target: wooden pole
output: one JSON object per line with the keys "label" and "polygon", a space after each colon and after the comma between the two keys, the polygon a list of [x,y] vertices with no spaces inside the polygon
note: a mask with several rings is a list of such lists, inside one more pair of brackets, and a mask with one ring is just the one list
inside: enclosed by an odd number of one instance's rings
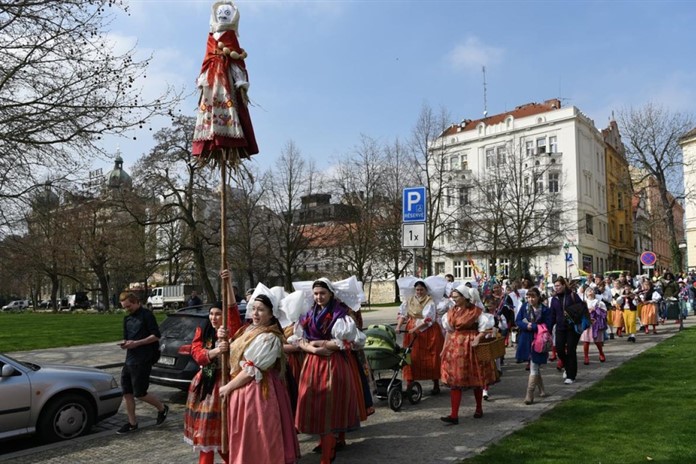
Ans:
{"label": "wooden pole", "polygon": [[[226,192],[227,182],[227,169],[226,162],[220,163],[221,175],[221,190],[220,194],[221,214],[221,221],[220,234],[221,240],[220,253],[221,271],[228,269],[227,256],[227,228],[226,209],[227,197]],[[229,401],[227,395],[221,398],[221,450],[223,454],[227,454],[228,450],[228,423]],[[228,292],[229,288],[227,281],[222,281],[222,327],[228,329],[228,310],[230,301]],[[229,376],[230,372],[229,363],[229,353],[222,353],[220,358],[221,368],[221,385],[226,385],[229,381]],[[228,339],[233,335],[234,334],[228,334]],[[229,279],[233,278],[230,273]]]}

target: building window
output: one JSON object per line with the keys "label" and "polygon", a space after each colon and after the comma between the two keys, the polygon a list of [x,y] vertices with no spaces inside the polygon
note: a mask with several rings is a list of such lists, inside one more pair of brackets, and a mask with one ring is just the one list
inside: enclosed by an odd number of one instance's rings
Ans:
{"label": "building window", "polygon": [[541,137],[536,139],[536,154],[542,154],[546,153],[546,137]]}
{"label": "building window", "polygon": [[618,192],[617,195],[617,206],[619,210],[623,210],[623,197],[621,192]]}
{"label": "building window", "polygon": [[619,242],[623,243],[625,239],[624,234],[624,226],[625,225],[621,224],[619,226]]}
{"label": "building window", "polygon": [[510,272],[510,266],[508,257],[503,259],[498,259],[497,262],[497,268],[496,270],[498,275],[508,276]]}
{"label": "building window", "polygon": [[436,262],[435,265],[435,274],[437,275],[446,273],[445,272],[445,263],[443,262]]}
{"label": "building window", "polygon": [[559,177],[560,177],[559,173],[549,173],[548,176],[548,189],[550,193],[558,193],[559,191]]}
{"label": "building window", "polygon": [[462,261],[454,261],[453,264],[453,274],[455,279],[463,278],[462,277]]}
{"label": "building window", "polygon": [[549,139],[549,153],[558,153],[557,140],[557,136],[550,136]]}
{"label": "building window", "polygon": [[534,142],[530,140],[529,140],[525,142],[525,146],[526,154],[527,156],[531,156],[534,155]]}
{"label": "building window", "polygon": [[450,159],[450,169],[453,170],[459,170],[460,168],[460,161],[458,156],[452,156]]}
{"label": "building window", "polygon": [[543,192],[543,180],[541,175],[535,173],[534,178],[534,192],[535,194],[539,194]]}
{"label": "building window", "polygon": [[451,207],[452,205],[452,196],[449,188],[445,188],[444,190],[444,194],[446,201],[446,205],[447,207]]}
{"label": "building window", "polygon": [[506,147],[504,146],[498,146],[496,150],[497,157],[497,161],[496,159],[498,165],[502,165],[506,163]]}
{"label": "building window", "polygon": [[530,193],[530,178],[527,176],[525,176],[524,181],[523,190],[525,195],[529,195]]}
{"label": "building window", "polygon": [[464,206],[468,205],[470,201],[469,194],[469,188],[465,187],[459,187],[458,190],[459,202],[459,206]]}
{"label": "building window", "polygon": [[551,231],[556,231],[560,230],[560,213],[553,213],[549,215],[548,222],[548,226]]}
{"label": "building window", "polygon": [[495,153],[493,148],[487,148],[485,152],[486,164],[486,168],[491,168],[495,166]]}
{"label": "building window", "polygon": [[464,266],[464,273],[463,278],[472,278],[473,276],[473,267],[470,261],[467,261],[465,265]]}
{"label": "building window", "polygon": [[586,233],[590,235],[593,235],[593,216],[589,214],[586,214]]}

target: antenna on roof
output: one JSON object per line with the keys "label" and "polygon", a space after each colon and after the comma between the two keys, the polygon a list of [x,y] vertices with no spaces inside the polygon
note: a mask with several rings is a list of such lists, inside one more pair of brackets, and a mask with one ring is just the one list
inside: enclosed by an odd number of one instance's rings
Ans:
{"label": "antenna on roof", "polygon": [[484,109],[483,114],[484,118],[487,117],[487,95],[486,74],[486,70],[485,66],[482,66],[483,80],[483,89]]}

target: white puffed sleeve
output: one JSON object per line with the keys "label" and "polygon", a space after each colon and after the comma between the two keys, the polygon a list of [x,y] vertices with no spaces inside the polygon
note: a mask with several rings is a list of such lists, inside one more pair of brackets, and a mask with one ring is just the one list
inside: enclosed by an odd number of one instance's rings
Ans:
{"label": "white puffed sleeve", "polygon": [[287,340],[288,343],[294,345],[294,346],[298,346],[300,341],[304,338],[304,329],[301,324],[297,323],[295,323],[293,335],[289,336]]}
{"label": "white puffed sleeve", "polygon": [[355,341],[356,343],[358,330],[354,320],[349,316],[344,316],[343,318],[337,319],[332,328],[332,338],[341,350],[350,349]]}
{"label": "white puffed sleeve", "polygon": [[364,347],[366,341],[366,337],[365,333],[358,329],[355,341],[353,343],[353,348],[355,349],[359,349]]}
{"label": "white puffed sleeve", "polygon": [[488,313],[482,313],[478,319],[478,331],[481,332],[491,329],[495,326],[495,320],[493,315]]}
{"label": "white puffed sleeve", "polygon": [[263,372],[272,366],[281,355],[282,351],[282,344],[280,338],[271,333],[263,333],[254,338],[244,352],[242,360],[240,360],[239,365],[245,373],[254,378],[257,383],[261,381],[263,377]]}
{"label": "white puffed sleeve", "polygon": [[662,297],[659,292],[655,291],[654,291],[651,297],[652,301],[657,302],[662,299]]}
{"label": "white puffed sleeve", "polygon": [[450,325],[448,318],[449,313],[445,313],[442,317],[441,323],[444,330],[451,333],[454,332],[454,328]]}
{"label": "white puffed sleeve", "polygon": [[451,307],[455,306],[454,305],[453,301],[447,298],[444,299],[438,303],[437,308],[437,313],[441,318]]}
{"label": "white puffed sleeve", "polygon": [[435,304],[431,302],[424,307],[423,312],[423,318],[429,328],[436,321],[437,317],[437,309]]}
{"label": "white puffed sleeve", "polygon": [[407,316],[407,306],[406,301],[405,301],[401,303],[400,308],[399,306],[398,316],[405,317]]}

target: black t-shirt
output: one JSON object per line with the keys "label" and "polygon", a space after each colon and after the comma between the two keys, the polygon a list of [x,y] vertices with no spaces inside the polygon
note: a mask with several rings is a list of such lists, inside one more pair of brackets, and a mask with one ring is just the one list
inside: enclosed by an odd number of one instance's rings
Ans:
{"label": "black t-shirt", "polygon": [[[144,339],[151,335],[161,338],[161,334],[157,322],[152,312],[146,309],[141,306],[134,312],[124,317],[123,332],[125,340],[139,340]],[[159,349],[159,342],[156,342],[132,348],[127,350],[126,359],[125,363],[130,365],[134,364],[149,363],[153,356],[154,352]]]}

